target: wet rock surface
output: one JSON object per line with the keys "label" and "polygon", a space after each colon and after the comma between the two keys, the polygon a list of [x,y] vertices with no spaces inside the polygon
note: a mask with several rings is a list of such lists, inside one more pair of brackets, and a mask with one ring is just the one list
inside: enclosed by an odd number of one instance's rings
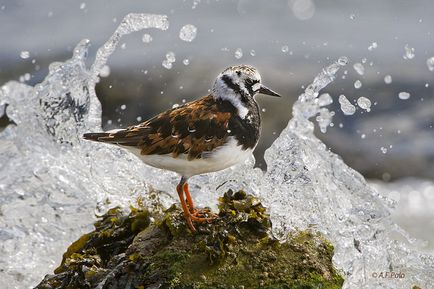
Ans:
{"label": "wet rock surface", "polygon": [[64,254],[61,265],[55,270],[54,275],[47,275],[36,288],[169,288],[342,288],[343,279],[332,266],[333,246],[319,234],[309,230],[291,232],[285,242],[279,242],[270,233],[272,225],[266,210],[256,198],[242,191],[236,192],[228,191],[219,200],[219,217],[210,223],[196,224],[197,233],[192,234],[186,226],[180,209],[174,205],[162,213],[151,213],[139,199],[136,206],[131,206],[129,215],[117,207],[111,209],[95,223],[95,230],[82,236],[70,246]]}

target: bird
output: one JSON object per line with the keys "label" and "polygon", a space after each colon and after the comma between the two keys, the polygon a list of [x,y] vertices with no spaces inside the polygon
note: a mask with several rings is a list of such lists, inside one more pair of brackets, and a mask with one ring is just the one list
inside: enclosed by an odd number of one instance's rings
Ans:
{"label": "bird", "polygon": [[218,216],[210,214],[209,210],[200,210],[195,207],[189,191],[188,180],[193,176],[222,170],[244,161],[251,155],[257,144],[260,137],[261,127],[261,117],[258,104],[255,99],[256,94],[263,94],[277,97],[281,96],[261,83],[261,77],[257,69],[249,65],[235,65],[224,69],[217,77],[209,94],[187,103],[163,112],[139,124],[130,126],[126,128],[94,133],[84,133],[83,139],[117,145],[130,151],[146,164],[157,168],[176,172],[181,178],[176,188],[181,204],[186,223],[192,232],[197,232],[193,222],[203,223],[211,221]]}

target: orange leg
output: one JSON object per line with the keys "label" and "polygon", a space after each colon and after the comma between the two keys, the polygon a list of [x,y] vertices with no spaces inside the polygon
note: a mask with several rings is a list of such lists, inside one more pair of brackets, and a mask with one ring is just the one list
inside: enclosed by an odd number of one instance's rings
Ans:
{"label": "orange leg", "polygon": [[[194,204],[189,191],[187,182],[187,178],[182,178],[180,182],[176,187],[181,203],[184,214],[187,224],[192,231],[192,233],[196,231],[191,221],[200,222],[206,222],[211,221],[218,216],[212,214],[208,209],[199,210],[194,208]],[[207,215],[211,215],[211,217],[202,217],[206,214]],[[183,198],[185,193],[185,199]]]}
{"label": "orange leg", "polygon": [[[183,186],[184,192],[186,196],[186,201],[187,201],[190,213],[190,217],[193,221],[200,222],[205,222],[210,221],[216,218],[216,215],[211,214],[211,212],[207,209],[195,209],[194,204],[189,191],[188,184],[189,183],[185,183]],[[209,214],[212,216],[210,217],[201,217],[205,214]]]}
{"label": "orange leg", "polygon": [[192,222],[191,215],[188,208],[186,203],[184,199],[183,192],[183,186],[182,184],[178,184],[176,190],[177,188],[178,195],[181,202],[182,208],[183,208],[184,216],[186,220],[187,224],[192,231],[193,232],[197,231],[196,230],[193,225]]}
{"label": "orange leg", "polygon": [[191,213],[192,212],[195,210],[193,201],[190,194],[189,189],[188,183],[186,182],[183,187],[184,192],[186,197],[186,200],[187,202]]}

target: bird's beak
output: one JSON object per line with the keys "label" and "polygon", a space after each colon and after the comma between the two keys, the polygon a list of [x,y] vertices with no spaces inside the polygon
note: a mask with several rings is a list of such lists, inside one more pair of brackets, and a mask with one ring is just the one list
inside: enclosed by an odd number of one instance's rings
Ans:
{"label": "bird's beak", "polygon": [[272,96],[281,97],[280,95],[272,90],[261,84],[261,86],[258,92],[262,94],[268,95]]}

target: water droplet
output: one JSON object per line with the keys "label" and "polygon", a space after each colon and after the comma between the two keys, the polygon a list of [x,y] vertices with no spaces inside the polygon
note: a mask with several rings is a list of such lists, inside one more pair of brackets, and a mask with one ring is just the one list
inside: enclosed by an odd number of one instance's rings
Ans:
{"label": "water droplet", "polygon": [[351,14],[350,17],[351,20],[355,20],[356,19],[356,15],[355,14]]}
{"label": "water droplet", "polygon": [[390,75],[386,75],[384,78],[384,82],[387,84],[391,84],[392,82],[392,76]]}
{"label": "water droplet", "polygon": [[286,53],[290,50],[289,49],[288,45],[284,45],[281,47],[281,51],[284,53]]}
{"label": "water droplet", "polygon": [[122,43],[121,48],[122,49],[126,49],[126,43]]}
{"label": "water droplet", "polygon": [[192,42],[196,37],[197,33],[197,29],[194,25],[190,24],[187,24],[182,27],[179,33],[179,38],[184,41],[188,42]]}
{"label": "water droplet", "polygon": [[365,139],[366,138],[366,134],[362,134],[361,137],[361,139]]}
{"label": "water droplet", "polygon": [[28,59],[30,56],[30,52],[28,51],[21,51],[20,53],[20,57],[23,59]]}
{"label": "water droplet", "polygon": [[427,66],[430,71],[434,71],[434,56],[429,58],[428,58],[426,62]]}
{"label": "water droplet", "polygon": [[365,71],[365,70],[364,66],[360,63],[358,63],[358,62],[354,64],[353,67],[355,70],[359,75],[363,75]]}
{"label": "water droplet", "polygon": [[235,51],[235,55],[234,53],[236,59],[238,59],[242,58],[243,54],[242,50],[241,48],[237,48]]}
{"label": "water droplet", "polygon": [[352,115],[355,113],[356,109],[356,107],[352,104],[351,103],[346,97],[346,96],[342,94],[342,95],[339,96],[339,99],[340,107],[342,111],[345,115]]}
{"label": "water droplet", "polygon": [[172,66],[172,62],[171,62],[166,59],[167,60],[163,60],[162,62],[162,66],[167,69],[171,69],[173,65]]}
{"label": "water droplet", "polygon": [[262,112],[266,112],[266,109],[264,108],[262,108]]}
{"label": "water droplet", "polygon": [[321,108],[319,112],[319,115],[316,116],[316,120],[318,123],[320,130],[322,133],[326,133],[328,125],[329,126],[333,126],[331,123],[332,118],[335,114],[335,112],[334,111],[330,111],[326,108]]}
{"label": "water droplet", "polygon": [[295,0],[293,1],[289,1],[289,5],[295,17],[300,20],[307,20],[313,17],[313,16],[315,12],[315,4],[313,0]]}
{"label": "water droplet", "polygon": [[358,98],[357,103],[359,107],[367,111],[368,112],[370,112],[371,102],[368,98],[362,96]]}
{"label": "water droplet", "polygon": [[193,2],[192,9],[195,9],[200,2],[202,1],[200,0],[194,0]]}
{"label": "water droplet", "polygon": [[404,48],[405,52],[405,53],[403,57],[405,59],[413,59],[415,56],[415,48],[409,47],[407,43]]}
{"label": "water droplet", "polygon": [[178,108],[180,105],[176,103],[174,104],[173,104],[172,108]]}
{"label": "water droplet", "polygon": [[146,43],[150,43],[153,39],[151,35],[146,33],[142,36],[142,42]]}
{"label": "water droplet", "polygon": [[121,110],[125,110],[126,109],[126,105],[124,104],[123,103],[120,107]]}
{"label": "water droplet", "polygon": [[252,49],[250,52],[251,57],[252,56],[255,56],[256,53],[255,50]]}
{"label": "water droplet", "polygon": [[80,8],[81,10],[85,9],[86,5],[87,4],[83,2],[83,3],[80,4]]}
{"label": "water droplet", "polygon": [[388,150],[386,149],[388,148],[382,147],[380,149],[383,154],[386,154]]}
{"label": "water droplet", "polygon": [[349,60],[348,59],[346,56],[343,56],[339,58],[337,62],[338,62],[339,65],[343,66],[347,65]]}
{"label": "water droplet", "polygon": [[175,53],[170,51],[170,52],[167,53],[166,56],[167,61],[171,62],[175,62],[176,60]]}
{"label": "water droplet", "polygon": [[403,100],[406,100],[410,98],[410,93],[406,92],[400,92],[398,95],[399,98]]}
{"label": "water droplet", "polygon": [[99,75],[101,77],[108,77],[110,74],[110,67],[108,65],[104,65],[101,69]]}
{"label": "water droplet", "polygon": [[329,93],[322,93],[317,99],[319,107],[320,106],[325,106],[329,105],[333,103],[333,100]]}
{"label": "water droplet", "polygon": [[190,61],[189,63],[189,59],[185,59],[181,62],[183,62],[183,64],[187,66],[188,64],[189,66]]}
{"label": "water droplet", "polygon": [[357,89],[361,88],[362,86],[362,84],[360,80],[356,80],[354,83],[354,87]]}
{"label": "water droplet", "polygon": [[142,117],[140,116],[139,116],[136,118],[137,122],[141,122],[142,121]]}
{"label": "water droplet", "polygon": [[377,48],[378,46],[377,42],[372,42],[370,46],[368,48],[369,51],[371,51]]}
{"label": "water droplet", "polygon": [[25,73],[23,76],[25,81],[29,81],[31,77],[30,73]]}

